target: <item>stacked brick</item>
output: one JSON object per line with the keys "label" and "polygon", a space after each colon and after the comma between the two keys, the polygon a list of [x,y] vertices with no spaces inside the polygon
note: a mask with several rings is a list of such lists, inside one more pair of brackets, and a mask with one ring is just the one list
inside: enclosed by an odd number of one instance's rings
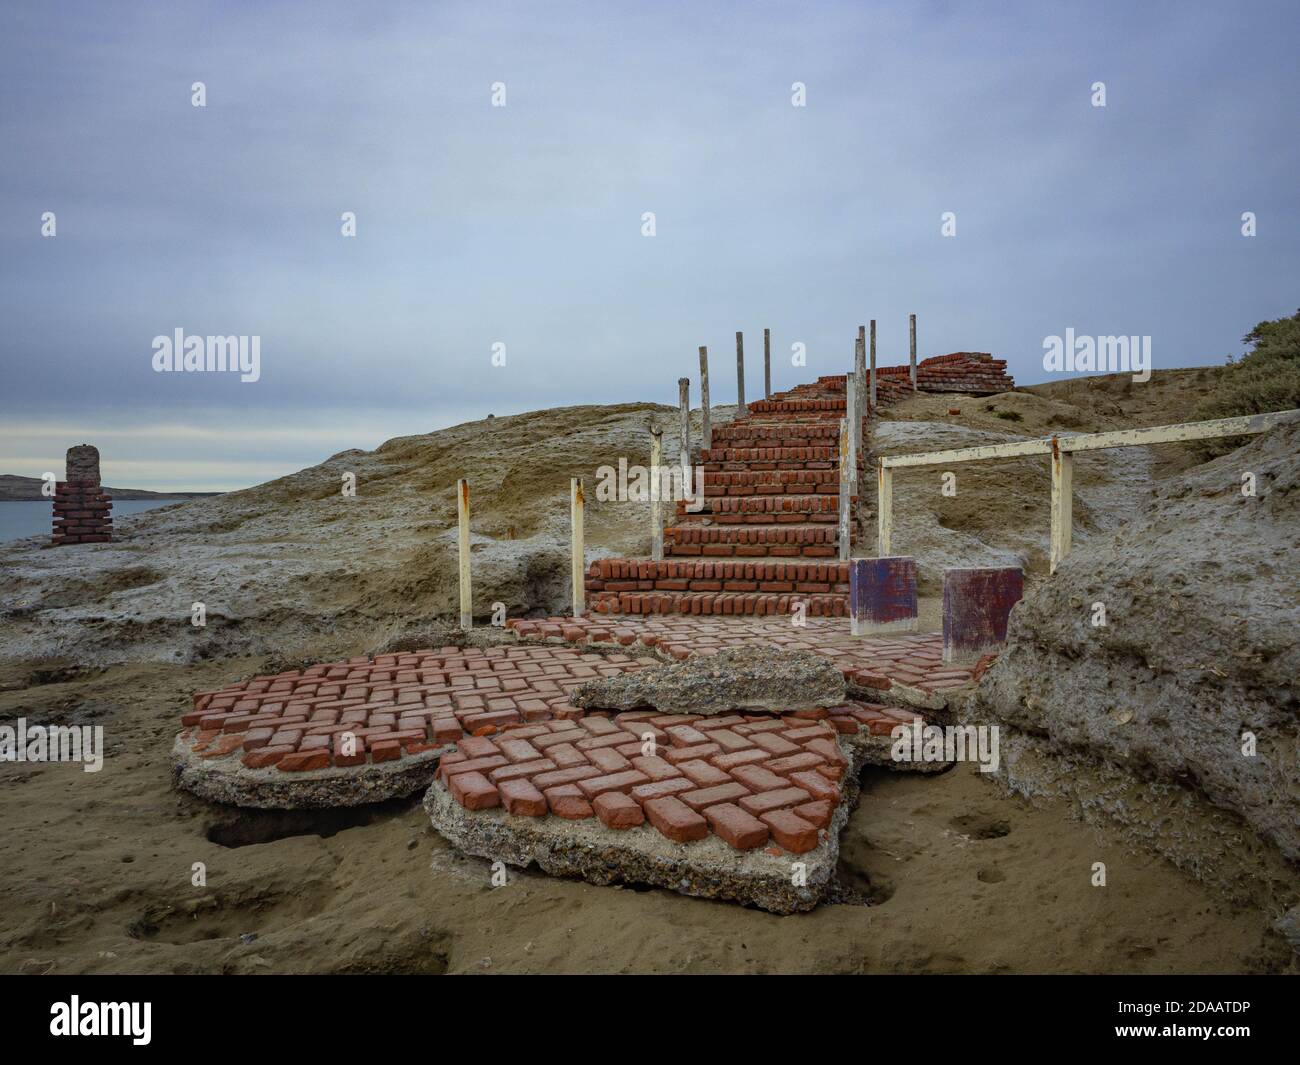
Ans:
{"label": "stacked brick", "polygon": [[[680,500],[672,523],[664,529],[665,561],[603,560],[590,565],[585,583],[587,603],[598,614],[661,614],[726,615],[789,614],[801,603],[808,616],[847,617],[848,568],[836,560],[840,477],[838,454],[839,424],[846,412],[846,375],[830,375],[747,405],[746,415],[712,430],[712,446],[698,453],[703,469],[704,508],[694,513]],[[1002,361],[983,353],[960,352],[926,359],[918,364],[918,391],[980,394],[1007,391],[1015,386]],[[913,393],[907,365],[877,369],[877,407],[887,407]],[[866,464],[866,448],[859,448],[858,476]],[[855,543],[860,530],[855,520],[850,527]],[[864,418],[860,439],[867,439],[868,420]]]}
{"label": "stacked brick", "polygon": [[56,483],[53,505],[53,524],[52,543],[63,544],[109,542],[112,537],[111,496],[101,488],[99,454],[96,448],[90,445],[79,445],[68,449],[66,461],[66,481]]}

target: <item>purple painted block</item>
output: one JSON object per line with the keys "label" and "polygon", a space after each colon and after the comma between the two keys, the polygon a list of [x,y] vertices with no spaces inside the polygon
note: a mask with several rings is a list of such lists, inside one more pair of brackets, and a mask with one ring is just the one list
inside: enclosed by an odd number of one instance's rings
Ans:
{"label": "purple painted block", "polygon": [[916,630],[918,610],[915,558],[896,556],[892,557],[851,559],[849,563],[850,583],[850,615],[853,635]]}
{"label": "purple painted block", "polygon": [[1023,596],[1023,570],[1018,567],[947,569],[944,575],[943,613],[944,662],[969,663],[996,649],[1005,642],[1009,615],[1013,607]]}

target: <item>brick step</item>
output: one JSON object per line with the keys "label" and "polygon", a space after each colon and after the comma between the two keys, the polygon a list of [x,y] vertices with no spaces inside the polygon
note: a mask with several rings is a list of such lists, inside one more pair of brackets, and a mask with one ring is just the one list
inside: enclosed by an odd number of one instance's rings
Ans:
{"label": "brick step", "polygon": [[719,427],[712,430],[712,447],[743,448],[815,446],[838,446],[838,423],[821,421],[816,423],[801,422],[793,423],[789,422],[743,423]]}
{"label": "brick step", "polygon": [[828,514],[834,521],[838,511],[839,502],[837,494],[792,495],[706,496],[703,509],[690,512],[684,499],[675,503],[677,516],[685,522],[696,521],[702,516],[711,516],[719,522],[755,517],[763,519],[762,524],[777,520],[798,520],[801,515],[805,521],[823,521]]}
{"label": "brick step", "polygon": [[836,559],[838,552],[837,528],[833,525],[801,525],[773,524],[757,526],[671,526],[664,530],[665,554],[674,558],[690,557],[711,558],[782,558]]}
{"label": "brick step", "polygon": [[831,417],[842,416],[846,408],[845,398],[829,398],[801,399],[780,400],[776,399],[756,401],[748,405],[749,411],[756,414],[770,413],[775,414],[814,414],[819,417]]}
{"label": "brick step", "polygon": [[812,617],[846,617],[848,613],[848,596],[835,594],[699,592],[639,592],[598,592],[588,601],[589,610],[602,615],[631,614],[748,615],[786,615],[794,613],[799,603],[805,604],[806,615]]}
{"label": "brick step", "polygon": [[737,448],[719,447],[701,449],[700,458],[701,463],[799,463],[814,462],[829,463],[838,461],[838,446],[795,446],[790,447]]}
{"label": "brick step", "polygon": [[704,484],[705,495],[746,495],[839,493],[839,471],[835,469],[791,470],[745,470],[704,470]]}
{"label": "brick step", "polygon": [[771,561],[695,559],[687,560],[656,560],[641,558],[596,560],[587,567],[588,588],[593,580],[604,582],[603,590],[615,591],[634,590],[613,587],[611,582],[632,582],[662,579],[767,581],[822,582],[847,585],[849,578],[849,563],[837,561]]}

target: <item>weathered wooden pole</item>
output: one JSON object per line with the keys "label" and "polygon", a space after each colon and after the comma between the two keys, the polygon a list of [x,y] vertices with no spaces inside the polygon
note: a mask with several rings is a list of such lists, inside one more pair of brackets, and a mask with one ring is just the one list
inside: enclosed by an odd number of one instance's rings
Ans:
{"label": "weathered wooden pole", "polygon": [[656,424],[650,428],[651,436],[651,481],[650,490],[652,537],[652,559],[660,562],[663,558],[662,485],[662,431]]}
{"label": "weathered wooden pole", "polygon": [[472,602],[470,548],[470,509],[468,481],[460,478],[457,483],[458,513],[458,554],[460,617],[460,628],[468,631],[472,626]]}
{"label": "weathered wooden pole", "polygon": [[680,434],[681,438],[680,449],[680,464],[685,478],[690,466],[690,420],[689,397],[689,378],[679,378]]}
{"label": "weathered wooden pole", "polygon": [[737,377],[738,385],[737,418],[744,417],[746,413],[744,376],[743,337],[742,331],[736,331],[736,340]]}
{"label": "weathered wooden pole", "polygon": [[867,382],[865,326],[860,326],[855,347],[855,370],[857,387],[856,396],[858,417],[860,418],[869,413],[867,405]]}
{"label": "weathered wooden pole", "polygon": [[701,380],[702,424],[702,448],[707,449],[711,448],[711,430],[707,346],[700,346],[698,350]]}
{"label": "weathered wooden pole", "polygon": [[874,412],[877,403],[876,368],[876,320],[870,320],[870,370],[869,395],[870,409]]}
{"label": "weathered wooden pole", "polygon": [[572,599],[573,617],[581,617],[585,611],[585,561],[584,538],[584,499],[583,482],[581,478],[571,478],[571,553]]}
{"label": "weathered wooden pole", "polygon": [[914,391],[917,389],[917,358],[916,335],[916,314],[909,314],[910,376],[911,384]]}
{"label": "weathered wooden pole", "polygon": [[850,466],[851,470],[856,469],[856,461],[858,442],[858,426],[855,420],[857,394],[856,375],[853,371],[846,374],[846,408],[845,417],[848,423],[848,441]]}
{"label": "weathered wooden pole", "polygon": [[839,485],[839,526],[838,531],[839,549],[838,556],[840,561],[848,561],[850,557],[851,540],[850,517],[850,498],[852,486],[849,469],[849,438],[848,417],[840,421],[839,446],[840,480]]}
{"label": "weathered wooden pole", "polygon": [[1072,489],[1073,455],[1060,449],[1057,438],[1053,436],[1051,457],[1052,475],[1050,505],[1049,572],[1054,573],[1071,549],[1072,533]]}
{"label": "weathered wooden pole", "polygon": [[877,510],[878,520],[877,557],[888,557],[891,553],[892,527],[892,482],[893,470],[885,466],[882,456],[878,469],[878,489]]}
{"label": "weathered wooden pole", "polygon": [[770,328],[764,328],[764,380],[765,388],[764,399],[771,399],[771,373],[770,350]]}

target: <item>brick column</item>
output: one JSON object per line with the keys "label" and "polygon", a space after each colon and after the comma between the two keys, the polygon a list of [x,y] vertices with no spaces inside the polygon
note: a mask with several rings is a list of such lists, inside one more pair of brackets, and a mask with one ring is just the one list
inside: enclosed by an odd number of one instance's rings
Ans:
{"label": "brick column", "polygon": [[111,497],[102,491],[100,479],[100,461],[98,449],[90,445],[79,445],[68,449],[66,459],[66,481],[57,483],[53,505],[53,527],[52,542],[56,544],[108,542],[112,536]]}
{"label": "brick column", "polygon": [[918,609],[915,558],[895,556],[891,557],[851,559],[849,563],[851,632],[854,636],[896,632],[915,632],[918,625]]}
{"label": "brick column", "polygon": [[944,662],[963,664],[975,662],[986,653],[997,650],[1006,638],[1008,618],[1012,608],[1023,596],[1023,570],[1018,567],[947,569],[944,575],[943,610]]}

